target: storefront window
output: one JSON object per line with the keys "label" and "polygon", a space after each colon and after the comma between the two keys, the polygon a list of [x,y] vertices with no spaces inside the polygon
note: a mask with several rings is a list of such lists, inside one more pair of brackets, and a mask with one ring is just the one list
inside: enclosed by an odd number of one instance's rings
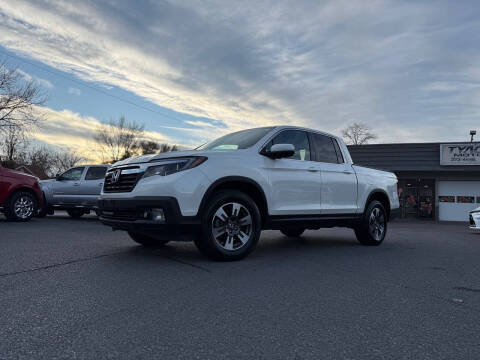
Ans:
{"label": "storefront window", "polygon": [[480,197],[477,197],[476,200],[477,203],[480,203]]}
{"label": "storefront window", "polygon": [[474,203],[475,201],[475,197],[471,196],[457,196],[457,203]]}
{"label": "storefront window", "polygon": [[412,217],[433,218],[434,204],[434,180],[430,179],[401,179],[398,185],[398,189],[400,204],[402,211],[402,217]]}
{"label": "storefront window", "polygon": [[455,201],[455,196],[439,196],[439,202],[454,203]]}

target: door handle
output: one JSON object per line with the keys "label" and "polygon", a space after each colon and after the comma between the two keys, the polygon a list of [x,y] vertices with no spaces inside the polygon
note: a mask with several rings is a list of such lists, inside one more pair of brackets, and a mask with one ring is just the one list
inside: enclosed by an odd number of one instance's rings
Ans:
{"label": "door handle", "polygon": [[74,183],[73,186],[79,186],[81,184],[77,183]]}
{"label": "door handle", "polygon": [[99,187],[103,186],[103,183],[99,183],[98,185]]}
{"label": "door handle", "polygon": [[318,171],[315,167],[311,167],[307,169],[309,170],[307,171],[312,172],[317,172]]}
{"label": "door handle", "polygon": [[343,173],[346,174],[352,174],[352,172],[347,170],[344,170]]}

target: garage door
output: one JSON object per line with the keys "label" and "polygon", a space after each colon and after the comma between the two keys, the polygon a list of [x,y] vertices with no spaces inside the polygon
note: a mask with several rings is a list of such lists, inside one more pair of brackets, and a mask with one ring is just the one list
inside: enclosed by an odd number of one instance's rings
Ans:
{"label": "garage door", "polygon": [[480,181],[439,181],[438,186],[439,216],[439,220],[444,221],[468,221],[468,214],[471,210],[480,206]]}

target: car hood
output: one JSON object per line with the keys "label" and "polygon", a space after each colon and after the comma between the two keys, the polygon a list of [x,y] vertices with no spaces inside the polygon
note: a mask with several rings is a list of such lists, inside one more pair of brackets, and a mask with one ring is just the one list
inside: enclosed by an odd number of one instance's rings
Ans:
{"label": "car hood", "polygon": [[3,168],[9,173],[15,175],[15,177],[17,177],[32,180],[38,179],[37,177],[26,173],[10,169]]}
{"label": "car hood", "polygon": [[246,151],[242,149],[243,150],[211,150],[207,151],[197,150],[190,150],[169,152],[157,154],[144,155],[140,156],[133,157],[114,163],[113,167],[125,165],[144,163],[159,160],[182,157],[191,156],[208,156],[213,154],[218,155],[218,154],[227,153],[232,154],[232,152],[237,152]]}
{"label": "car hood", "polygon": [[472,213],[475,212],[480,212],[480,207],[477,208],[471,211]]}

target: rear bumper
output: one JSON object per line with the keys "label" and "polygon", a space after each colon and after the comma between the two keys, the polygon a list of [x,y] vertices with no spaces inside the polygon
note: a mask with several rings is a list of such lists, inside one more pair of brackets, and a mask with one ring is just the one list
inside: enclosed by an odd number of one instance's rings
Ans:
{"label": "rear bumper", "polygon": [[[100,221],[105,225],[110,226],[115,230],[122,230],[158,236],[162,235],[179,237],[190,234],[198,230],[201,221],[196,217],[192,217],[182,216],[177,199],[173,197],[134,197],[129,199],[99,198],[98,205],[100,216]],[[165,216],[165,221],[155,221],[146,216],[149,210],[155,208],[162,208]]]}

